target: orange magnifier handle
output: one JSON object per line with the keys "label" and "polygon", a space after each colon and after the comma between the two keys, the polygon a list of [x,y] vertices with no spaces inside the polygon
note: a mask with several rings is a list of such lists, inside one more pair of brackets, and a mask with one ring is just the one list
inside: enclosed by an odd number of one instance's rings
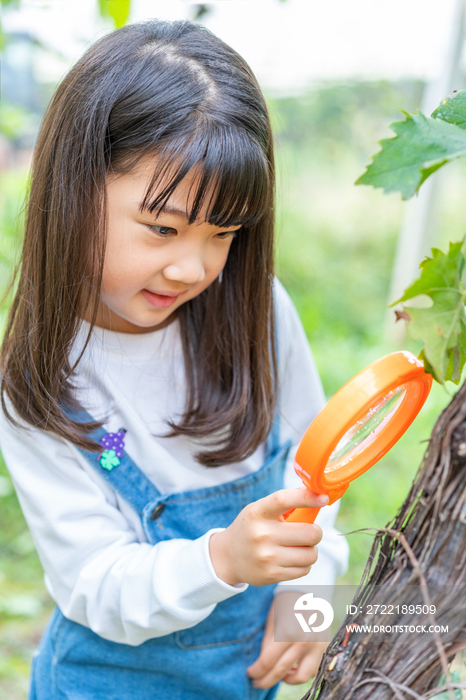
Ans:
{"label": "orange magnifier handle", "polygon": [[[295,470],[307,487],[314,492],[329,495],[329,505],[341,498],[351,482],[365,472],[386,454],[410,426],[422,407],[431,389],[432,376],[426,373],[423,362],[406,350],[392,353],[377,360],[358,373],[335,394],[312,422],[301,440],[295,459]],[[320,508],[299,508],[285,514],[286,520],[292,522],[314,522]]]}

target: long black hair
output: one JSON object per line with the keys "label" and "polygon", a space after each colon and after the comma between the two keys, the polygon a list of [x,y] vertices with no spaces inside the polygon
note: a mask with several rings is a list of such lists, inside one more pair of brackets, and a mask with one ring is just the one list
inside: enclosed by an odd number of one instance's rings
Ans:
{"label": "long black hair", "polygon": [[87,449],[100,449],[87,435],[100,423],[81,424],[71,420],[62,407],[76,405],[71,377],[83,353],[72,367],[68,355],[81,321],[92,299],[92,321],[84,352],[97,316],[106,241],[106,180],[109,173],[126,174],[147,156],[156,155],[156,168],[141,206],[156,212],[192,168],[201,173],[189,217],[194,222],[202,206],[211,225],[242,227],[232,243],[221,281],[217,279],[202,293],[179,308],[187,381],[186,411],[178,423],[170,423],[171,434],[210,439],[210,448],[200,452],[196,458],[208,467],[236,462],[253,453],[269,432],[276,404],[273,297],[274,171],[272,136],[265,100],[247,63],[232,49],[202,26],[191,23],[152,20],[124,27],[99,40],[80,59],[59,86],[45,114],[35,150],[22,258],[17,273],[17,291],[11,308],[0,356],[2,406],[10,421],[18,423],[6,408],[5,393],[21,419],[32,425],[64,437]]}

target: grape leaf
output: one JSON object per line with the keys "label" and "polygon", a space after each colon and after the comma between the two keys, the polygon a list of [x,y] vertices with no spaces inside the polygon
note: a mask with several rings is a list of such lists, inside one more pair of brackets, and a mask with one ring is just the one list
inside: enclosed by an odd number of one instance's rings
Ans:
{"label": "grape leaf", "polygon": [[[431,700],[451,700],[448,691],[444,691],[432,697]],[[452,674],[452,681],[457,684],[461,683],[461,678],[459,670],[455,670]],[[454,692],[454,700],[462,700],[463,696],[461,689],[455,687]],[[445,685],[445,675],[442,675],[437,685],[441,687]]]}
{"label": "grape leaf", "polygon": [[427,257],[421,264],[421,276],[405,290],[403,296],[391,305],[409,301],[422,294],[429,296],[433,303],[429,308],[415,308],[407,304],[403,304],[403,317],[408,314],[408,331],[412,338],[424,341],[424,348],[421,354],[428,372],[441,384],[448,380],[458,384],[460,380],[462,369],[466,361],[466,318],[465,303],[466,293],[463,283],[463,275],[465,264],[466,245],[464,241],[451,244],[448,253],[432,248],[432,258]]}
{"label": "grape leaf", "polygon": [[421,114],[406,114],[405,120],[392,123],[390,127],[396,134],[395,138],[385,139],[380,142],[382,149],[373,157],[372,162],[356,183],[370,185],[383,188],[386,193],[399,191],[405,200],[413,196],[428,177],[443,165],[458,157],[466,155],[466,91],[459,91],[451,97],[444,100],[430,118]]}
{"label": "grape leaf", "polygon": [[433,118],[437,118],[458,126],[463,129],[466,129],[466,90],[459,91],[456,91],[451,95],[443,99],[440,105],[431,115]]}

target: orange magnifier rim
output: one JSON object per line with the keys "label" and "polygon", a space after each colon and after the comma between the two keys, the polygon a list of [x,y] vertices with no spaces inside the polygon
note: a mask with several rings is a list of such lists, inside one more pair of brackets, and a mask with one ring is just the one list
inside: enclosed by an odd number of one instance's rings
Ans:
{"label": "orange magnifier rim", "polygon": [[[331,503],[342,495],[350,482],[366,471],[389,451],[411,424],[424,404],[432,385],[432,376],[425,372],[423,362],[407,351],[397,351],[377,360],[358,373],[333,396],[311,424],[303,437],[296,453],[295,470],[308,488],[315,492],[329,494]],[[382,409],[382,418],[371,430],[371,417]],[[351,439],[359,429],[363,434],[362,440],[352,446]],[[364,425],[369,432],[364,436]]]}

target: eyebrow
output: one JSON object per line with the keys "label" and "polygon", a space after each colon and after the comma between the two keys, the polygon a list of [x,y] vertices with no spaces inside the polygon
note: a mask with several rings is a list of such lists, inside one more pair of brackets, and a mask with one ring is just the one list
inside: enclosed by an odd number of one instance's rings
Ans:
{"label": "eyebrow", "polygon": [[[132,203],[137,205],[140,211],[146,212],[150,214],[151,216],[156,217],[160,214],[167,213],[174,215],[185,220],[189,220],[189,218],[186,211],[184,211],[172,205],[167,203],[163,204],[160,208],[152,212],[147,206],[141,211],[141,203],[133,200]],[[230,225],[232,226],[218,227],[219,228],[234,228],[234,225]],[[241,228],[241,223],[237,229]]]}
{"label": "eyebrow", "polygon": [[[165,203],[159,208],[155,212],[150,212],[150,209],[146,206],[142,211],[146,211],[155,216],[161,213],[168,213],[188,220],[187,212],[167,203]],[[141,203],[134,200],[134,204],[138,205],[139,209],[141,210]]]}

